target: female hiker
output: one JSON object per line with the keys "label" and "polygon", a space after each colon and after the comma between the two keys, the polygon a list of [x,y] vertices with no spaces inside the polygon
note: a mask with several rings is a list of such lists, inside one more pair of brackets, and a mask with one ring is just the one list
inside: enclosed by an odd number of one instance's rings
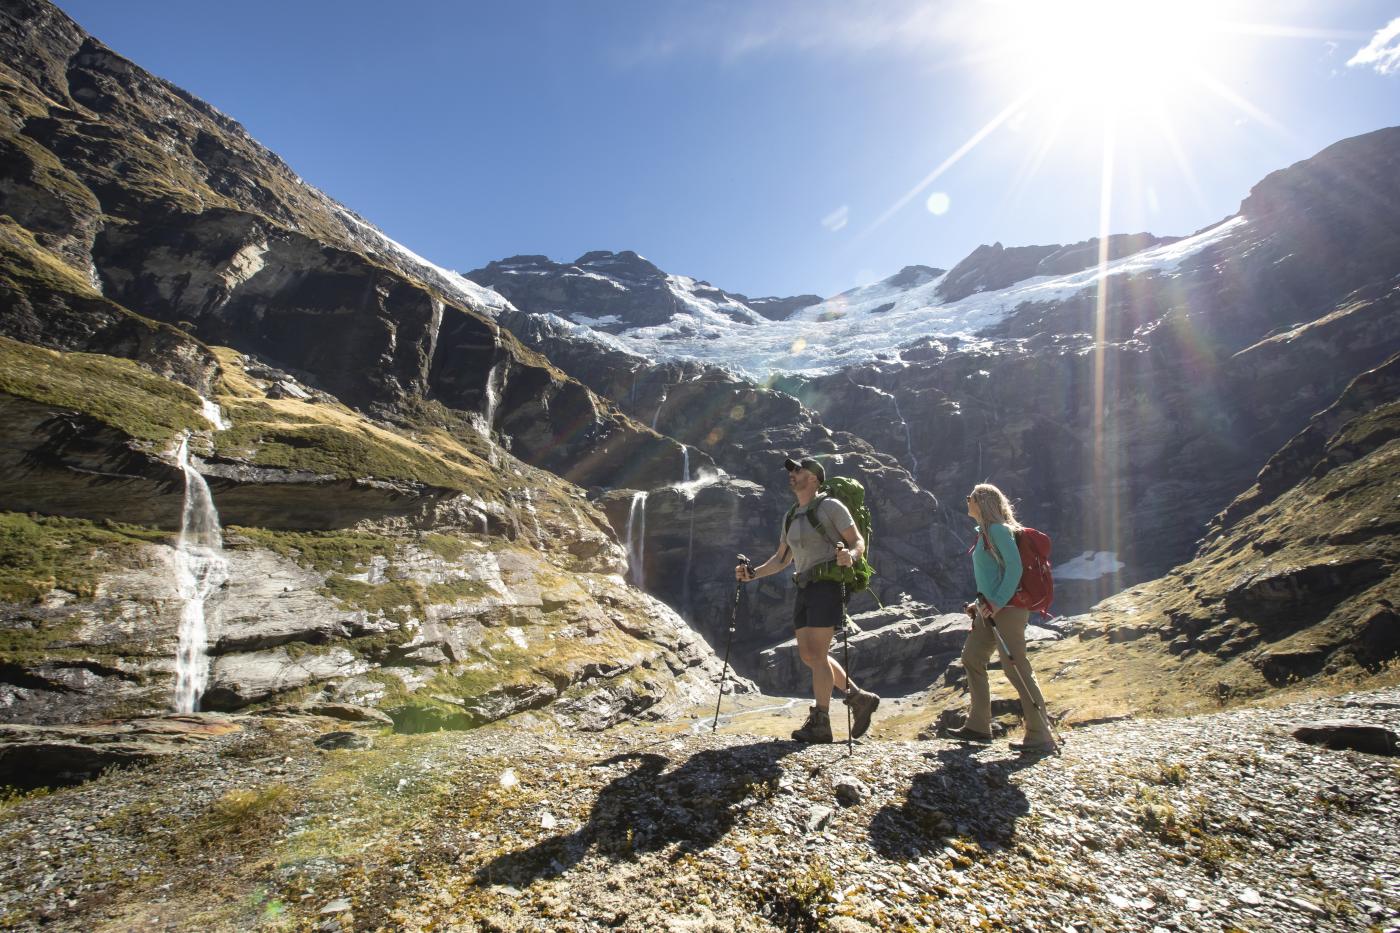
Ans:
{"label": "female hiker", "polygon": [[[1026,731],[1022,741],[1010,743],[1023,754],[1041,754],[1056,750],[1049,726],[1041,712],[1045,706],[1025,651],[1025,632],[1030,610],[1007,605],[1019,587],[1023,568],[1015,537],[1022,527],[1017,521],[1011,503],[994,484],[978,484],[966,498],[969,516],[977,523],[978,538],[973,551],[974,573],[978,592],[976,600],[966,607],[973,621],[961,658],[968,678],[970,705],[965,725],[951,732],[952,737],[983,743],[991,741],[991,709],[987,667],[994,647],[999,651],[1004,672],[1020,698]],[[1005,648],[996,643],[999,632]]]}

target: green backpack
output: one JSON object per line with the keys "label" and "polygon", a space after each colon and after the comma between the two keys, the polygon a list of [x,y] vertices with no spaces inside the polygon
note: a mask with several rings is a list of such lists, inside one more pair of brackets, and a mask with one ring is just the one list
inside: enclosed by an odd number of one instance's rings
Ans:
{"label": "green backpack", "polygon": [[[842,567],[833,560],[813,568],[811,581],[844,582],[848,594],[868,589],[870,579],[875,571],[867,559],[872,545],[871,513],[865,505],[865,490],[859,481],[848,477],[834,477],[819,486],[816,502],[828,497],[837,499],[849,510],[865,543],[865,551],[852,567]],[[811,524],[834,548],[839,542],[817,516],[819,503],[805,513]],[[784,521],[784,538],[799,506],[794,505],[788,511]]]}

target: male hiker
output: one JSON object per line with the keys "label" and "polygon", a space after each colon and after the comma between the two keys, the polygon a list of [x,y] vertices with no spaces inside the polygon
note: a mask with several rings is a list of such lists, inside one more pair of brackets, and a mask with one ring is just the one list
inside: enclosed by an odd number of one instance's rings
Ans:
{"label": "male hiker", "polygon": [[[845,623],[844,585],[833,577],[835,567],[850,568],[864,552],[866,546],[848,508],[836,498],[818,492],[825,479],[824,469],[816,459],[805,457],[797,461],[785,459],[789,485],[798,503],[787,517],[777,551],[759,567],[737,566],[735,572],[738,581],[749,581],[778,573],[795,561],[795,579],[799,588],[795,604],[793,622],[800,658],[811,670],[815,703],[805,724],[791,734],[795,741],[827,743],[832,741],[829,709],[833,686],[844,691],[852,713],[851,737],[857,738],[865,733],[881,698],[850,683],[843,668],[828,654],[836,628]],[[815,523],[807,516],[813,509],[817,519]]]}

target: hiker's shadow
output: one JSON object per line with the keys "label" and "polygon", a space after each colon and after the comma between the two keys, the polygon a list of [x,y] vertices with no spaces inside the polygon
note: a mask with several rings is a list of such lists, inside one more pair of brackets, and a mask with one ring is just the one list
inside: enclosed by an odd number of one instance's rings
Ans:
{"label": "hiker's shadow", "polygon": [[1035,763],[1034,757],[981,763],[967,747],[944,749],[928,756],[939,763],[933,770],[916,775],[902,804],[882,807],[872,819],[869,832],[871,844],[882,857],[904,862],[951,845],[958,838],[981,846],[1008,845],[1013,839],[1017,821],[1029,812],[1028,799],[1010,779],[1012,773]]}
{"label": "hiker's shadow", "polygon": [[699,752],[668,772],[672,760],[660,754],[623,753],[594,765],[600,768],[627,768],[600,791],[585,825],[574,832],[547,838],[527,848],[499,856],[476,871],[477,884],[509,883],[524,887],[540,878],[557,876],[577,864],[591,849],[618,861],[678,844],[672,858],[711,847],[749,807],[776,793],[783,770],[777,763],[783,757],[804,747],[801,743],[774,741]]}

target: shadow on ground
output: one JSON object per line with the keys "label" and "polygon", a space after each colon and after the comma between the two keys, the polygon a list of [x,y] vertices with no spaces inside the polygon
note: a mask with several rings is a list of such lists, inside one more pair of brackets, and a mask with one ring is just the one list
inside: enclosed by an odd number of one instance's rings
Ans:
{"label": "shadow on ground", "polygon": [[938,761],[938,768],[915,775],[902,805],[886,805],[875,814],[869,829],[870,843],[882,857],[904,862],[941,849],[954,839],[963,839],[985,847],[1009,844],[1014,836],[1016,821],[1029,812],[1028,799],[1010,779],[1011,774],[1042,759],[1031,757],[990,762],[979,761],[973,749],[965,746],[941,750],[924,756]]}
{"label": "shadow on ground", "polygon": [[659,754],[631,753],[617,755],[593,766],[606,769],[625,769],[599,792],[586,824],[573,833],[547,838],[527,848],[500,856],[476,871],[477,884],[508,883],[523,887],[539,879],[557,876],[574,866],[592,849],[614,860],[625,860],[679,843],[673,857],[710,848],[748,808],[773,795],[784,770],[777,763],[785,756],[809,746],[797,742],[773,741],[697,753],[670,771],[671,759]]}

